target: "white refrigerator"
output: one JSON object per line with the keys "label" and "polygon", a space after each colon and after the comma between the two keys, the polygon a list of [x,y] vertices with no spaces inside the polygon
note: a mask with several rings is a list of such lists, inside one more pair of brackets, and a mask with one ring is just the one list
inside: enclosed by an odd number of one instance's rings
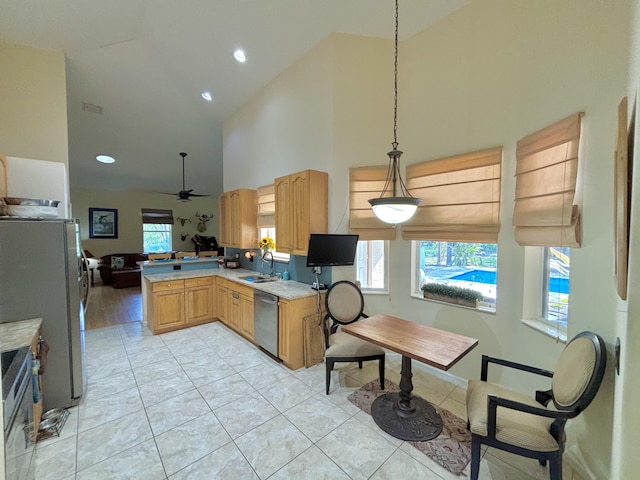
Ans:
{"label": "white refrigerator", "polygon": [[86,277],[83,273],[82,260],[75,221],[65,220],[4,219],[0,220],[0,323],[10,322],[33,318],[42,317],[42,337],[49,345],[49,349],[46,370],[43,376],[43,401],[45,410],[77,405],[82,397],[86,378],[84,363],[84,314],[81,295]]}

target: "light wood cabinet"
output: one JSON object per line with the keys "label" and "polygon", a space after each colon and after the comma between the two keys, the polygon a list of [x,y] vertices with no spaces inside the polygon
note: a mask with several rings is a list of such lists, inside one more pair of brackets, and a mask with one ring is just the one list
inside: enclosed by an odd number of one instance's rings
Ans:
{"label": "light wood cabinet", "polygon": [[207,322],[215,317],[214,304],[214,277],[200,277],[185,280],[185,292],[186,300],[185,304],[186,324],[191,325]]}
{"label": "light wood cabinet", "polygon": [[297,255],[307,255],[309,237],[310,233],[328,233],[328,173],[312,170],[307,170],[274,179],[276,214],[277,251]]}
{"label": "light wood cabinet", "polygon": [[219,212],[220,244],[226,247],[239,248],[257,248],[257,219],[256,190],[244,189],[239,189],[222,193],[219,198]]}
{"label": "light wood cabinet", "polygon": [[228,289],[229,305],[228,322],[228,326],[236,331],[253,342],[254,325],[253,308],[253,288],[238,284],[234,282],[229,282]]}
{"label": "light wood cabinet", "polygon": [[155,334],[162,333],[212,321],[216,316],[214,296],[215,281],[213,277],[199,277],[187,279],[158,282],[152,283],[152,294],[148,312],[148,321],[151,331]]}
{"label": "light wood cabinet", "polygon": [[228,314],[229,310],[228,306],[229,298],[229,294],[228,285],[229,283],[226,279],[218,278],[216,284],[216,293],[217,315],[218,319],[223,323],[228,326]]}
{"label": "light wood cabinet", "polygon": [[240,326],[242,334],[249,339],[253,341],[254,337],[254,305],[253,296],[242,294],[241,297],[241,309],[242,313]]}
{"label": "light wood cabinet", "polygon": [[[311,296],[293,300],[280,299],[278,308],[279,320],[279,330],[278,334],[279,346],[279,357],[288,368],[295,370],[304,366],[304,339],[303,318],[317,311],[317,296]],[[320,303],[323,304],[324,300],[323,298]]]}

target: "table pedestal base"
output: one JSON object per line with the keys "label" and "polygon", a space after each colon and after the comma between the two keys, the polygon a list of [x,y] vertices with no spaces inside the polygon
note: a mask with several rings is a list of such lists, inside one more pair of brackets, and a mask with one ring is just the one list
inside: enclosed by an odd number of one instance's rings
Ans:
{"label": "table pedestal base", "polygon": [[432,405],[420,397],[412,396],[410,401],[414,411],[405,412],[400,406],[400,392],[385,394],[375,399],[371,408],[371,415],[378,426],[387,433],[397,438],[408,441],[427,441],[436,437],[442,432],[443,424],[440,416]]}

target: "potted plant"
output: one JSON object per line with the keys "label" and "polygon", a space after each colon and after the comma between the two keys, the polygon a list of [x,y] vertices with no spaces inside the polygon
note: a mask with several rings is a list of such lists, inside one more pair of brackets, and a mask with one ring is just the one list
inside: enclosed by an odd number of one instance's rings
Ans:
{"label": "potted plant", "polygon": [[435,283],[426,283],[420,288],[422,289],[424,298],[428,298],[439,301],[477,308],[478,301],[483,298],[483,294],[476,290],[443,284]]}

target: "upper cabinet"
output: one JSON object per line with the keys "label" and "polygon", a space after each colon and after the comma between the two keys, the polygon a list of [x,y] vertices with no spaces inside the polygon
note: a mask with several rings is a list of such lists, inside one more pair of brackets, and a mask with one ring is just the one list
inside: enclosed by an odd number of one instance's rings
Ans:
{"label": "upper cabinet", "polygon": [[274,183],[275,191],[277,250],[280,252],[306,256],[308,247],[309,235],[313,233],[327,233],[328,227],[328,173],[312,170],[307,170],[277,178]]}
{"label": "upper cabinet", "polygon": [[256,215],[257,211],[256,200],[256,190],[244,189],[239,189],[222,193],[219,199],[219,213],[220,243],[222,246],[235,248],[257,248],[257,230]]}

